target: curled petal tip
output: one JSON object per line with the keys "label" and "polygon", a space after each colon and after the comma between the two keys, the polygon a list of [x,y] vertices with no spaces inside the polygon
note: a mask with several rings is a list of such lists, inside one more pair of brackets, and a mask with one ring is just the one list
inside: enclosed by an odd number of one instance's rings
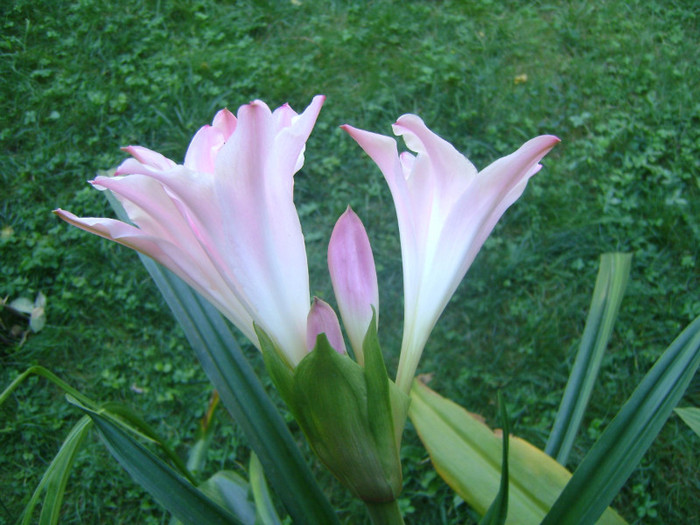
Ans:
{"label": "curled petal tip", "polygon": [[394,124],[396,126],[400,126],[408,120],[415,120],[420,122],[423,123],[423,120],[417,115],[411,113],[407,113],[402,115],[398,118]]}
{"label": "curled petal tip", "polygon": [[322,105],[325,101],[326,100],[326,96],[322,94],[318,94],[313,97],[311,105],[312,104],[318,104]]}
{"label": "curled petal tip", "polygon": [[542,155],[543,156],[551,150],[555,146],[562,141],[557,136],[551,135],[540,135],[526,142],[522,147],[523,148],[528,149],[528,147],[533,147],[540,150]]}
{"label": "curled petal tip", "polygon": [[541,137],[542,139],[546,139],[550,144],[555,145],[560,142],[562,142],[560,138],[554,135],[548,135],[542,135]]}

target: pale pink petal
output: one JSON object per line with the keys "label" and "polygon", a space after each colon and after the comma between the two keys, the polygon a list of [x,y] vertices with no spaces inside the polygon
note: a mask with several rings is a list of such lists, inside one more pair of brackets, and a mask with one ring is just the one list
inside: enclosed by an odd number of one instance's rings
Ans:
{"label": "pale pink petal", "polygon": [[223,109],[217,112],[212,122],[212,126],[220,130],[223,134],[224,140],[228,140],[235,130],[237,123],[236,117],[227,109]]}
{"label": "pale pink petal", "polygon": [[187,230],[187,226],[161,184],[153,178],[139,174],[134,174],[127,177],[105,177],[101,176],[90,182],[97,188],[111,190],[122,205],[133,223],[137,224],[140,229],[152,235],[172,240],[186,236],[187,241],[192,238],[192,233]]}
{"label": "pale pink petal", "polygon": [[[408,326],[409,320],[415,318],[415,306],[419,301],[419,294],[425,262],[421,256],[424,242],[417,233],[419,230],[427,228],[430,224],[414,210],[416,196],[412,193],[408,182],[417,161],[415,157],[409,153],[404,153],[399,157],[395,139],[379,134],[358,129],[348,125],[342,126],[379,167],[392,193],[398,221],[402,255],[404,290],[404,326]],[[430,207],[430,202],[427,198],[425,204],[417,203],[423,208]],[[404,335],[408,330],[404,329]]]}
{"label": "pale pink petal", "polygon": [[437,176],[436,182],[444,186],[455,184],[462,187],[468,184],[477,174],[477,170],[470,161],[460,153],[449,143],[427,128],[422,119],[415,115],[407,114],[399,118],[393,127],[395,134],[403,137],[408,148],[417,153],[424,154],[428,156]]}
{"label": "pale pink petal", "polygon": [[309,351],[315,349],[317,336],[324,333],[330,344],[338,353],[342,354],[346,353],[345,345],[337,316],[331,306],[314,296],[313,302],[308,314],[307,323],[307,347]]}
{"label": "pale pink petal", "polygon": [[374,312],[379,313],[379,304],[377,277],[373,256],[369,240],[363,225],[358,216],[349,207],[338,220],[332,233],[328,248],[328,265],[335,295],[343,322],[358,363],[363,366],[363,341],[371,322]]}
{"label": "pale pink petal", "polygon": [[281,129],[285,127],[291,126],[294,118],[298,116],[296,112],[291,108],[289,104],[285,104],[277,108],[273,113],[273,117],[275,124],[275,129]]}
{"label": "pale pink petal", "polygon": [[144,147],[131,145],[121,149],[133,156],[136,160],[145,165],[160,170],[167,170],[175,166],[175,163],[161,154]]}
{"label": "pale pink petal", "polygon": [[[283,116],[276,124],[277,133],[275,138],[274,147],[276,169],[285,172],[291,169],[294,174],[303,167],[305,144],[314,126],[322,106],[325,100],[324,96],[319,95],[315,97],[303,113],[297,116],[289,107],[279,116],[272,116],[276,118]],[[280,122],[286,122],[289,117],[290,125],[280,128]]]}
{"label": "pale pink petal", "polygon": [[390,186],[394,183],[396,177],[404,177],[398,159],[398,154],[397,145],[395,139],[379,134],[358,129],[346,124],[341,126],[362,148],[372,159],[377,165],[386,178]]}
{"label": "pale pink petal", "polygon": [[58,209],[53,212],[67,222],[84,230],[126,246],[152,258],[175,273],[198,291],[218,308],[253,341],[257,342],[250,316],[240,305],[231,294],[226,293],[226,286],[211,265],[205,260],[197,260],[191,256],[191,246],[179,247],[171,242],[144,232],[140,229],[117,220],[105,218],[80,218],[64,210]]}
{"label": "pale pink petal", "polygon": [[214,169],[214,160],[218,151],[223,145],[225,141],[224,135],[218,128],[207,125],[199,129],[193,138],[188,148],[184,161],[184,166],[194,171],[209,173],[213,173]]}
{"label": "pale pink petal", "polygon": [[147,174],[155,171],[160,172],[164,171],[157,168],[154,168],[146,164],[144,164],[135,158],[127,158],[119,165],[115,171],[115,176],[138,174]]}

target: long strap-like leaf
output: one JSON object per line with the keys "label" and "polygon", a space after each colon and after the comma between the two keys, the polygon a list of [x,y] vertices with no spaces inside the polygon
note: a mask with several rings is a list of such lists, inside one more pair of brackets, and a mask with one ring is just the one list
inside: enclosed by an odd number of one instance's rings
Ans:
{"label": "long strap-like leaf", "polygon": [[[484,514],[497,495],[502,477],[501,463],[503,441],[477,417],[450,400],[439,395],[417,380],[413,380],[409,416],[439,475],[477,512]],[[515,436],[510,436],[508,461],[509,479],[507,525],[539,525],[572,476],[570,472],[551,457],[527,442]],[[598,523],[602,525],[620,525],[626,523],[612,509],[608,509]]]}
{"label": "long strap-like leaf", "polygon": [[76,402],[90,417],[100,433],[108,449],[113,456],[131,476],[142,487],[179,520],[189,525],[241,524],[241,521],[207,497],[186,479],[178,474],[108,418],[99,413],[81,406]]}
{"label": "long strap-like leaf", "polygon": [[700,316],[680,334],[647,374],[629,399],[585,457],[545,519],[542,525],[560,525],[593,523],[610,503],[634,469],[658,433],[685,391],[700,365]]}
{"label": "long strap-like leaf", "polygon": [[[140,258],[167,302],[177,320],[183,328],[186,336],[205,372],[216,388],[224,405],[244,431],[250,445],[262,464],[269,482],[296,523],[304,524],[313,523],[334,524],[339,523],[333,509],[314,479],[283,419],[266,393],[261,383],[240,349],[228,325],[219,312],[178,277],[149,258],[139,254]],[[113,197],[109,200],[121,219],[128,220],[118,202]]]}
{"label": "long strap-like leaf", "polygon": [[337,519],[333,510],[315,481],[284,421],[270,399],[236,342],[224,319],[211,305],[196,294],[181,280],[149,259],[143,257],[143,261],[184,331],[207,375],[219,393],[223,403],[244,431],[251,447],[259,457],[269,480],[296,523],[336,523]]}
{"label": "long strap-like leaf", "polygon": [[489,508],[480,521],[478,525],[504,525],[506,521],[508,513],[509,485],[509,467],[508,469],[509,455],[510,422],[501,391],[499,389],[498,394],[498,401],[502,430],[502,445],[501,478],[498,494]]}
{"label": "long strap-like leaf", "polygon": [[58,523],[62,503],[68,478],[78,451],[92,425],[91,419],[85,415],[70,431],[60,449],[45,472],[23,512],[22,525],[27,525],[31,523],[35,507],[43,490],[47,489],[43,504],[39,521],[39,525],[54,525]]}
{"label": "long strap-like leaf", "polygon": [[545,451],[563,465],[565,465],[582,420],[596,380],[602,359],[616,319],[629,274],[631,255],[620,253],[606,253],[601,256],[600,266],[582,339],[553,427]]}

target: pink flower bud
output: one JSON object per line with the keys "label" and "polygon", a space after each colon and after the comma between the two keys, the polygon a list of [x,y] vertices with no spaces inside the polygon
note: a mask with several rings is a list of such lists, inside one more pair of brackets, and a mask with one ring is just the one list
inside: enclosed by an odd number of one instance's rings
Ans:
{"label": "pink flower bud", "polygon": [[346,353],[345,345],[337,316],[331,306],[327,303],[314,296],[312,305],[307,318],[307,330],[306,341],[308,350],[312,351],[316,345],[316,341],[319,334],[325,334],[330,344],[338,353],[342,354]]}
{"label": "pink flower bud", "polygon": [[362,223],[349,206],[338,220],[332,233],[328,249],[328,264],[335,295],[343,322],[358,363],[362,365],[364,360],[362,349],[363,342],[373,316],[373,309],[378,314],[378,287],[375,266],[369,239]]}

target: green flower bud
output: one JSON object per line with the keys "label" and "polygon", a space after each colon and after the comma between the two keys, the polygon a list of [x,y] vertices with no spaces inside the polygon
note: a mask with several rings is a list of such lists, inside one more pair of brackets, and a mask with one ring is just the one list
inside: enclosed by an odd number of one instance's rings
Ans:
{"label": "green flower bud", "polygon": [[324,334],[318,336],[315,348],[293,369],[268,336],[256,327],[266,365],[273,381],[299,424],[313,450],[330,471],[356,496],[368,503],[381,503],[396,500],[402,488],[402,479],[399,453],[401,433],[405,422],[409,399],[388,379],[376,333],[376,324],[373,320],[364,341],[365,364],[364,369],[345,354],[340,354],[332,348]]}

